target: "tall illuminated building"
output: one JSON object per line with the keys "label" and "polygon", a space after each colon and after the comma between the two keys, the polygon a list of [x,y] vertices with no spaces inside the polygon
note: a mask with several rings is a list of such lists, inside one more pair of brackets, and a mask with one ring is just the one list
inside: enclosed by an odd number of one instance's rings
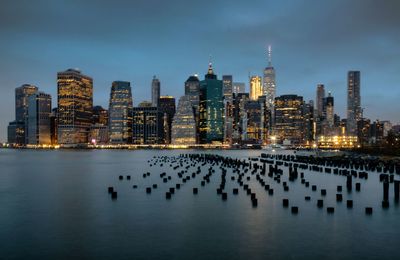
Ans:
{"label": "tall illuminated building", "polygon": [[209,65],[208,72],[205,76],[205,79],[200,82],[200,93],[199,116],[199,133],[200,143],[204,144],[213,143],[222,143],[224,140],[224,112],[223,89],[223,82],[217,79],[217,75],[215,75],[211,63]]}
{"label": "tall illuminated building", "polygon": [[232,142],[233,126],[233,80],[232,75],[223,75],[222,78],[223,86],[224,108],[224,112],[225,112],[224,116],[225,120],[224,125],[224,142],[227,144],[231,144]]}
{"label": "tall illuminated building", "polygon": [[159,79],[155,76],[154,75],[151,86],[152,93],[151,91],[152,106],[154,107],[158,107],[158,104],[160,96],[160,83]]}
{"label": "tall illuminated building", "polygon": [[172,96],[160,96],[159,101],[159,105],[158,109],[163,115],[163,127],[164,133],[162,139],[163,139],[163,143],[168,144],[172,143],[171,142],[171,129],[172,121],[176,111],[176,102],[174,97]]}
{"label": "tall illuminated building", "polygon": [[347,134],[353,136],[357,134],[357,123],[362,117],[361,103],[360,88],[360,71],[348,71],[348,77],[347,82],[348,80],[347,97]]}
{"label": "tall illuminated building", "polygon": [[88,142],[88,137],[89,131],[92,121],[93,95],[93,82],[92,78],[81,73],[81,71],[74,69],[69,69],[65,71],[57,73],[58,97],[58,140],[59,144],[69,145],[84,144]]}
{"label": "tall illuminated building", "polygon": [[323,84],[319,84],[317,85],[316,100],[316,116],[321,117],[319,118],[323,117],[324,100],[325,98],[325,89]]}
{"label": "tall illuminated building", "polygon": [[172,131],[171,137],[173,145],[192,145],[196,144],[196,123],[192,108],[191,107],[192,105],[190,100],[190,96],[184,95],[179,99],[178,108],[176,113],[173,119],[172,126]]}
{"label": "tall illuminated building", "polygon": [[185,95],[189,97],[189,101],[190,100],[193,107],[197,110],[198,110],[199,103],[200,87],[200,82],[197,76],[198,75],[191,75],[185,82]]}
{"label": "tall illuminated building", "polygon": [[94,107],[93,108],[93,121],[92,125],[90,129],[90,135],[89,139],[92,144],[105,144],[109,142],[109,138],[108,131],[109,130],[108,123],[109,121],[108,110],[100,106],[96,106]]}
{"label": "tall illuminated building", "polygon": [[266,96],[268,110],[269,109],[272,111],[276,94],[276,85],[275,76],[276,76],[274,67],[272,65],[272,50],[271,46],[268,46],[268,66],[264,69],[263,82],[263,95]]}
{"label": "tall illuminated building", "polygon": [[132,108],[132,144],[143,145],[159,144],[163,143],[163,114],[156,107],[150,106],[141,106]]}
{"label": "tall illuminated building", "polygon": [[325,121],[327,122],[327,126],[330,128],[334,127],[334,98],[331,94],[330,92],[329,92],[327,97],[324,100]]}
{"label": "tall illuminated building", "polygon": [[122,81],[114,81],[112,84],[109,103],[109,142],[112,144],[126,144],[131,142],[132,138],[132,114],[133,102],[130,82]]}
{"label": "tall illuminated building", "polygon": [[[259,76],[251,76],[250,79],[250,98],[253,102],[254,101],[258,100],[259,97],[263,95],[263,88],[261,84],[261,77]],[[267,101],[268,103],[268,98]]]}
{"label": "tall illuminated building", "polygon": [[15,89],[15,121],[10,122],[8,129],[8,142],[12,144],[19,145],[26,145],[26,124],[28,109],[28,97],[33,94],[34,94],[39,90],[36,86],[29,84],[25,84]]}
{"label": "tall illuminated building", "polygon": [[52,111],[51,104],[51,95],[41,92],[37,92],[28,97],[28,110],[26,123],[27,135],[26,134],[27,140],[26,139],[27,144],[36,145],[51,145],[51,125],[50,116]]}
{"label": "tall illuminated building", "polygon": [[279,140],[284,143],[286,142],[295,145],[300,145],[304,143],[304,136],[305,132],[304,123],[304,107],[303,97],[295,95],[283,95],[275,98],[275,121],[274,132]]}

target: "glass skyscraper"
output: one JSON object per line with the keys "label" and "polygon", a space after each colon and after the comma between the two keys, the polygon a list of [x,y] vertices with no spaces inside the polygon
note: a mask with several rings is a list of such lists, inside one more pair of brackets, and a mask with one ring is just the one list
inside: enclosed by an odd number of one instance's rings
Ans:
{"label": "glass skyscraper", "polygon": [[250,99],[253,101],[257,101],[259,97],[263,95],[262,85],[261,84],[261,77],[259,76],[251,76],[250,79]]}
{"label": "glass skyscraper", "polygon": [[133,104],[131,88],[130,82],[122,81],[114,81],[112,84],[109,103],[109,140],[111,144],[126,144],[131,142],[132,136],[132,130],[131,126],[132,122],[132,112]]}
{"label": "glass skyscraper", "polygon": [[184,95],[179,100],[177,112],[173,118],[172,127],[172,135],[171,133],[172,140],[172,144],[177,145],[191,145],[196,144],[196,124],[195,119],[191,105],[190,96]]}
{"label": "glass skyscraper", "polygon": [[160,95],[160,83],[159,78],[158,80],[156,76],[154,76],[152,82],[151,86],[152,92],[151,99],[152,97],[152,106],[154,107],[158,107]]}
{"label": "glass skyscraper", "polygon": [[162,139],[163,139],[163,143],[167,144],[171,143],[171,127],[172,121],[176,111],[176,102],[174,97],[172,96],[160,96],[159,101],[159,105],[158,109],[163,115],[163,125],[164,133]]}
{"label": "glass skyscraper", "polygon": [[223,90],[223,85],[222,81],[217,79],[217,77],[214,73],[210,62],[209,68],[204,80],[200,82],[200,94],[199,117],[199,133],[200,143],[205,144],[217,142],[218,143],[222,143],[224,140],[224,113]]}
{"label": "glass skyscraper", "polygon": [[304,143],[304,136],[305,132],[304,125],[304,106],[303,97],[295,95],[282,95],[275,99],[275,120],[274,132],[280,142],[289,141],[293,145],[300,145]]}
{"label": "glass skyscraper", "polygon": [[263,95],[266,96],[267,106],[271,111],[273,111],[272,109],[274,105],[274,102],[276,94],[275,70],[272,64],[272,50],[270,45],[268,48],[268,66],[264,69],[263,82]]}
{"label": "glass skyscraper", "polygon": [[347,134],[353,136],[357,135],[357,122],[361,120],[362,116],[361,104],[360,89],[360,71],[348,71],[348,77],[347,106]]}
{"label": "glass skyscraper", "polygon": [[41,92],[37,92],[37,93],[30,95],[28,99],[27,127],[27,144],[38,145],[44,144],[49,145],[51,144],[51,133],[50,116],[52,112],[51,105],[51,95]]}
{"label": "glass skyscraper", "polygon": [[8,142],[13,144],[20,145],[25,145],[27,142],[27,126],[28,104],[28,99],[30,95],[37,93],[38,89],[35,85],[25,84],[15,89],[15,121],[11,122],[8,127]]}
{"label": "glass skyscraper", "polygon": [[69,69],[57,74],[58,96],[58,144],[70,145],[83,144],[88,143],[88,136],[92,120],[93,96],[93,82],[92,78],[82,74],[79,70],[73,69]]}

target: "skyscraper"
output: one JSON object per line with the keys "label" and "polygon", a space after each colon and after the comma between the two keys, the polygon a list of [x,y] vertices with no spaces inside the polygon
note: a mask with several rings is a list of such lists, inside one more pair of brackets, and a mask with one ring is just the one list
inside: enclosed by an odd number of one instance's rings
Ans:
{"label": "skyscraper", "polygon": [[250,79],[250,99],[253,101],[257,101],[259,97],[263,95],[262,85],[261,84],[261,77],[259,76],[251,76]]}
{"label": "skyscraper", "polygon": [[157,144],[163,143],[162,139],[163,135],[163,114],[155,107],[148,107],[144,106],[142,107],[134,107],[132,110],[132,144],[142,145]]}
{"label": "skyscraper", "polygon": [[225,112],[224,116],[225,120],[224,125],[224,141],[227,145],[232,143],[233,123],[233,80],[232,75],[223,75],[222,79],[223,85],[224,108],[224,112]]}
{"label": "skyscraper", "polygon": [[322,118],[324,113],[323,114],[324,103],[325,93],[325,89],[323,84],[319,84],[317,85],[316,102],[316,116],[320,118]]}
{"label": "skyscraper", "polygon": [[200,90],[199,121],[199,127],[200,143],[204,144],[216,142],[223,142],[224,136],[224,113],[223,90],[222,92],[223,85],[222,81],[217,79],[217,77],[213,71],[211,62],[209,65],[208,72],[205,76],[204,80],[200,82]]}
{"label": "skyscraper", "polygon": [[115,144],[126,144],[131,142],[132,138],[132,114],[131,116],[133,104],[130,82],[122,81],[114,81],[112,84],[109,103],[109,137],[110,143]]}
{"label": "skyscraper", "polygon": [[275,122],[274,131],[280,141],[288,141],[292,144],[298,145],[303,144],[304,140],[304,120],[303,97],[295,95],[283,95],[275,98]]}
{"label": "skyscraper", "polygon": [[360,90],[360,71],[349,71],[348,73],[347,106],[347,134],[353,136],[357,134],[357,123],[362,117],[361,103]]}
{"label": "skyscraper", "polygon": [[88,142],[88,137],[89,129],[92,123],[93,93],[93,82],[92,78],[82,74],[79,70],[73,69],[69,69],[65,71],[57,73],[58,97],[58,142],[61,144],[70,145],[83,144]]}
{"label": "skyscraper", "polygon": [[154,76],[152,82],[151,87],[152,85],[152,96],[151,94],[152,102],[152,106],[154,107],[158,107],[158,104],[160,96],[160,83],[159,78],[158,80],[156,76]]}
{"label": "skyscraper", "polygon": [[28,110],[28,97],[33,94],[37,93],[38,89],[35,85],[25,84],[15,89],[15,116],[16,116],[15,120],[18,122],[25,122],[27,116]]}
{"label": "skyscraper", "polygon": [[90,135],[89,139],[92,144],[105,144],[109,142],[109,137],[108,133],[109,129],[109,125],[108,127],[109,121],[108,110],[100,106],[96,106],[94,107],[93,108],[93,122],[90,131]]}
{"label": "skyscraper", "polygon": [[272,108],[273,108],[276,94],[275,70],[273,66],[272,65],[272,50],[271,46],[268,46],[268,66],[264,69],[263,84],[263,95],[266,96],[267,104],[267,108],[273,111]]}
{"label": "skyscraper", "polygon": [[26,139],[27,144],[38,145],[44,145],[42,144],[51,145],[51,133],[50,116],[52,111],[51,106],[51,95],[41,92],[37,92],[28,97],[28,101],[27,126],[27,141]]}
{"label": "skyscraper", "polygon": [[330,128],[334,127],[334,98],[331,94],[330,91],[324,101],[324,103],[325,109],[324,107],[325,113],[325,119],[327,123],[327,126]]}
{"label": "skyscraper", "polygon": [[190,96],[184,95],[179,100],[177,112],[173,118],[172,127],[172,132],[171,136],[172,140],[172,144],[177,145],[192,145],[196,144],[196,123],[195,119],[191,105]]}
{"label": "skyscraper", "polygon": [[[163,143],[167,144],[171,143],[171,129],[172,121],[176,111],[176,102],[174,97],[172,96],[160,96],[159,101],[159,108],[158,106],[159,111],[163,114],[163,125],[164,133],[162,139],[163,139]],[[191,109],[191,106],[188,108]]]}
{"label": "skyscraper", "polygon": [[28,109],[28,97],[33,94],[34,94],[39,90],[35,85],[25,84],[15,89],[15,121],[11,122],[8,127],[8,142],[13,144],[20,145],[25,145],[26,143],[27,128],[26,124]]}
{"label": "skyscraper", "polygon": [[191,76],[185,81],[185,95],[189,97],[190,100],[193,107],[197,110],[198,110],[199,103],[200,87],[200,82],[197,76],[195,75]]}

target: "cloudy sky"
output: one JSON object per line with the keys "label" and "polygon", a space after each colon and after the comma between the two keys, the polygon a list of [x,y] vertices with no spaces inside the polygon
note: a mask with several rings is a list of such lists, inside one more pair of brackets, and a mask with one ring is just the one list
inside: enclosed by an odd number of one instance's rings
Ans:
{"label": "cloudy sky", "polygon": [[56,107],[56,72],[71,68],[78,68],[94,79],[94,103],[108,108],[108,98],[112,80],[132,81],[134,104],[150,99],[150,87],[152,76],[157,75],[161,81],[161,94],[179,97],[184,93],[183,84],[189,75],[196,73],[202,75],[206,73],[208,60],[211,54],[216,73],[220,76],[224,74],[233,74],[234,81],[247,82],[249,73],[261,75],[267,63],[265,49],[268,44],[273,45],[273,61],[277,75],[277,94],[300,94],[307,100],[315,99],[316,85],[320,83],[326,84],[326,90],[332,92],[335,98],[335,112],[345,117],[346,99],[346,79],[348,70],[360,70],[362,78],[361,93],[365,116],[374,119],[388,119],[396,123],[400,122],[400,0],[346,0],[324,1],[314,0],[268,1],[168,0],[147,1],[126,0],[0,0],[0,140],[6,140],[6,129],[8,122],[14,119],[14,88],[26,83],[36,84],[42,91],[50,93]]}

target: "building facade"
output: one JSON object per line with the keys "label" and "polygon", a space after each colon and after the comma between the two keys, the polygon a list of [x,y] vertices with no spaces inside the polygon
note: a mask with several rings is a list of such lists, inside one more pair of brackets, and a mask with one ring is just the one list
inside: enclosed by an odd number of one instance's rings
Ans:
{"label": "building facade", "polygon": [[158,104],[160,96],[160,83],[159,79],[155,76],[154,75],[151,86],[151,90],[152,106],[154,107],[158,107]]}
{"label": "building facade", "polygon": [[257,101],[259,97],[263,95],[263,89],[260,76],[251,76],[250,79],[250,99],[253,101]]}
{"label": "building facade", "polygon": [[204,80],[200,82],[200,93],[199,116],[199,133],[200,143],[204,144],[213,143],[222,143],[224,140],[224,113],[223,90],[223,85],[222,81],[217,79],[217,77],[214,73],[210,62],[209,68]]}
{"label": "building facade", "polygon": [[347,134],[353,136],[357,134],[357,123],[362,117],[361,103],[360,88],[360,71],[349,71],[347,81],[348,81],[347,98]]}
{"label": "building facade", "polygon": [[108,125],[109,129],[109,142],[112,144],[127,144],[131,142],[132,138],[132,112],[133,104],[131,88],[130,82],[122,81],[114,81],[112,84],[109,103],[109,121]]}
{"label": "building facade", "polygon": [[132,144],[141,145],[161,144],[163,141],[163,114],[155,107],[134,107],[132,111]]}
{"label": "building facade", "polygon": [[26,133],[27,140],[27,144],[34,145],[51,145],[51,124],[50,117],[52,112],[51,103],[51,95],[41,92],[37,92],[29,96],[28,101],[28,108]]}
{"label": "building facade", "polygon": [[172,126],[172,132],[171,137],[173,145],[192,145],[196,144],[196,124],[195,117],[193,112],[191,103],[190,96],[184,95],[179,99],[178,108],[176,113],[173,119]]}
{"label": "building facade", "polygon": [[224,109],[225,113],[224,114],[225,119],[224,124],[224,143],[229,144],[233,143],[232,142],[233,126],[233,79],[232,75],[223,75],[222,77],[223,87]]}
{"label": "building facade", "polygon": [[37,93],[38,89],[36,86],[29,84],[25,84],[15,89],[15,120],[11,122],[8,127],[8,142],[15,145],[20,146],[26,144],[27,127],[26,123],[27,119],[28,107],[28,99],[30,95]]}
{"label": "building facade", "polygon": [[166,144],[170,144],[171,142],[171,133],[172,121],[174,117],[176,110],[176,102],[174,97],[172,96],[160,96],[159,101],[159,108],[158,106],[159,111],[163,114],[163,126],[164,132],[162,137],[163,141],[162,142]]}
{"label": "building facade", "polygon": [[293,145],[300,145],[304,143],[304,127],[303,104],[303,97],[295,95],[283,95],[275,98],[275,118],[274,133],[277,139],[283,143],[287,143]]}
{"label": "building facade", "polygon": [[268,66],[264,69],[263,80],[263,95],[266,96],[267,104],[268,109],[273,110],[274,103],[276,95],[276,79],[275,81],[276,75],[275,70],[273,66],[272,65],[272,47],[268,45]]}
{"label": "building facade", "polygon": [[72,145],[88,143],[88,138],[90,127],[92,123],[93,95],[93,79],[83,74],[79,70],[69,69],[57,74],[58,96],[58,143],[66,145]]}

